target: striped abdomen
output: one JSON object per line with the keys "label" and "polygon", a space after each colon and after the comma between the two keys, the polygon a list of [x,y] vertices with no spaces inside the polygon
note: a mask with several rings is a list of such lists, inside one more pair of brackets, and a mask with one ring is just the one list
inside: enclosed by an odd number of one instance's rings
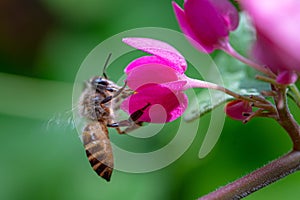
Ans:
{"label": "striped abdomen", "polygon": [[113,157],[112,150],[109,138],[108,137],[108,131],[106,125],[102,123],[98,122],[90,122],[84,129],[82,136],[83,141],[86,153],[87,156],[91,165],[96,173],[100,176],[110,182],[110,178],[113,170]]}

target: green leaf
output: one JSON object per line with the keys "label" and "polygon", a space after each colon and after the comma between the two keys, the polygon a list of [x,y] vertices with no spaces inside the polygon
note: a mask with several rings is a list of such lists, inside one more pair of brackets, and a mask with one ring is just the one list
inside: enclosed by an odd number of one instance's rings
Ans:
{"label": "green leaf", "polygon": [[230,42],[234,49],[244,56],[247,56],[249,52],[249,50],[252,44],[255,39],[255,29],[254,29],[248,16],[243,12],[241,12],[240,15],[240,20],[238,28],[233,32],[230,35]]}
{"label": "green leaf", "polygon": [[[255,75],[260,73],[241,62],[222,52],[219,52],[214,59],[216,67],[217,67],[221,75],[223,81],[224,87],[239,94],[247,96],[250,95],[259,95],[261,91],[270,90],[269,84],[255,79]],[[209,112],[220,105],[224,104],[224,103],[233,99],[234,98],[219,91],[203,90],[197,95],[196,99],[191,101],[189,107],[186,112],[184,117],[186,121],[191,121]],[[253,30],[250,28],[249,21],[246,20],[244,15],[242,14],[241,24],[236,32],[232,34],[233,42],[239,47],[235,47],[239,50],[242,50],[242,46],[245,50],[250,45],[249,42],[254,38],[253,34],[254,34]]]}
{"label": "green leaf", "polygon": [[221,92],[212,90],[204,90],[197,95],[196,98],[191,101],[187,110],[185,113],[184,118],[187,121],[191,121],[198,118],[211,111],[215,108],[227,101],[233,98]]}

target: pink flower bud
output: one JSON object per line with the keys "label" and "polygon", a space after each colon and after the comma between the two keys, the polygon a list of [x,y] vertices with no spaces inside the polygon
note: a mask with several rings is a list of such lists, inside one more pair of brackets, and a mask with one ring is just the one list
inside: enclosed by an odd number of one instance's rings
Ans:
{"label": "pink flower bud", "polygon": [[277,82],[283,84],[287,84],[294,83],[298,78],[296,73],[300,71],[300,59],[299,55],[300,49],[300,42],[299,38],[300,32],[300,28],[299,24],[300,18],[300,14],[299,10],[300,6],[300,1],[296,0],[286,0],[282,1],[278,0],[266,0],[262,1],[256,0],[243,0],[241,3],[252,19],[252,20],[257,32],[257,40],[254,45],[252,52],[254,57],[261,63],[269,67],[272,71],[278,75]]}
{"label": "pink flower bud", "polygon": [[173,6],[176,17],[180,27],[184,34],[188,36],[188,38],[193,45],[199,50],[206,53],[210,53],[216,49],[219,49],[223,44],[228,42],[229,32],[236,29],[238,25],[239,21],[239,16],[237,11],[233,5],[229,1],[225,0],[185,0],[184,5],[184,10],[178,6],[174,1]]}
{"label": "pink flower bud", "polygon": [[249,103],[250,102],[239,100],[234,100],[230,102],[225,106],[225,112],[227,115],[228,116],[233,119],[242,121],[246,119],[248,117],[243,114],[247,113],[251,113],[252,112],[252,108]]}

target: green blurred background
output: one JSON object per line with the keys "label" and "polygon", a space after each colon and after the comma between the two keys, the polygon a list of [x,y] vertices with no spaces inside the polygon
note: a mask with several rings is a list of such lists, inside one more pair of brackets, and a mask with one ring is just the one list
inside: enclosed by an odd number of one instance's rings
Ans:
{"label": "green blurred background", "polygon": [[[76,73],[86,55],[100,42],[113,35],[132,28],[152,26],[179,30],[169,0],[154,0],[150,1],[140,0],[89,0],[85,1],[65,0],[0,0],[0,86],[1,90],[0,115],[0,200],[65,199],[164,199],[194,199],[236,179],[289,151],[291,143],[282,128],[270,119],[256,119],[245,125],[227,118],[221,137],[213,151],[203,159],[198,159],[198,152],[204,137],[201,131],[209,122],[210,116],[206,115],[201,120],[201,127],[192,145],[182,157],[169,166],[159,171],[143,174],[133,174],[115,171],[109,184],[98,177],[91,169],[76,131],[68,121],[68,114],[71,109],[72,88]],[[299,199],[299,182],[300,174],[296,173],[252,195],[245,199]],[[155,143],[142,142],[145,149],[163,145],[172,137],[172,130],[176,131],[178,120],[165,127]],[[298,120],[300,113],[292,103],[291,109]],[[111,69],[108,73],[112,80],[119,79]],[[115,71],[120,75],[126,63]],[[181,6],[183,1],[177,1]]]}

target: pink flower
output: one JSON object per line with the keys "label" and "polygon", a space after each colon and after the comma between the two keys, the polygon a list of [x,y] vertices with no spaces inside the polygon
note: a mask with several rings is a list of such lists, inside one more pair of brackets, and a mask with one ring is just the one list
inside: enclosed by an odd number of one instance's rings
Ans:
{"label": "pink flower", "polygon": [[[129,114],[130,114],[150,104],[139,119],[139,121],[158,123],[163,123],[172,121],[181,116],[186,109],[188,102],[187,96],[182,91],[193,86],[188,83],[193,83],[190,78],[186,77],[184,73],[187,67],[187,64],[183,56],[173,47],[163,42],[157,40],[146,38],[124,38],[123,42],[135,48],[153,55],[150,56],[145,56],[138,58],[130,63],[125,69],[125,73],[127,74],[127,85],[136,92],[122,102],[121,108]],[[208,87],[210,83],[203,82],[199,80],[197,83],[197,87]],[[163,109],[159,109],[152,107],[158,104]],[[167,115],[162,115],[163,111]]]}
{"label": "pink flower", "polygon": [[297,76],[296,72],[300,72],[300,58],[298,54],[300,50],[300,39],[299,41],[300,29],[299,23],[300,19],[300,14],[299,10],[300,6],[300,1],[296,0],[286,0],[282,1],[266,0],[262,1],[256,0],[243,0],[241,2],[244,8],[249,14],[252,19],[257,32],[257,40],[252,48],[253,56],[262,64],[264,64],[270,68],[274,73],[278,74],[277,82],[283,84],[288,84],[293,83],[297,80]]}
{"label": "pink flower", "polygon": [[225,106],[225,112],[227,115],[228,116],[233,119],[242,121],[246,119],[248,117],[243,114],[247,113],[251,113],[252,112],[252,108],[249,103],[250,102],[239,100],[234,100],[230,102]]}
{"label": "pink flower", "polygon": [[199,50],[206,53],[210,53],[216,49],[220,49],[224,44],[224,43],[228,43],[229,32],[236,29],[238,25],[239,21],[239,16],[237,11],[233,5],[229,1],[225,0],[184,0],[184,10],[178,6],[174,1],[173,6],[176,17],[178,22],[181,29],[188,38],[193,45]]}

